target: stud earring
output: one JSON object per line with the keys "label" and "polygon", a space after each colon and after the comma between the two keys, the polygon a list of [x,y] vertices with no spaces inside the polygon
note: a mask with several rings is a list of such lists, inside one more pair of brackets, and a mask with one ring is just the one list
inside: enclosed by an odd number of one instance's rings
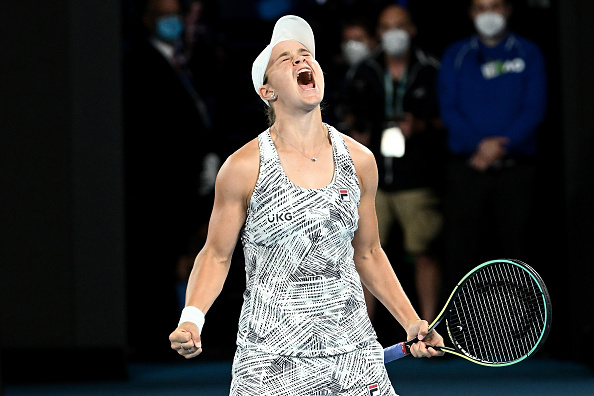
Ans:
{"label": "stud earring", "polygon": [[275,99],[276,97],[275,93],[272,93],[271,96],[272,99]]}

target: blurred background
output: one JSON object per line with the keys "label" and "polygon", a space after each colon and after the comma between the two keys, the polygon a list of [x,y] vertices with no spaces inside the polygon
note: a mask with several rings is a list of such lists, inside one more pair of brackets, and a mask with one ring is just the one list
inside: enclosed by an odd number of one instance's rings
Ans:
{"label": "blurred background", "polygon": [[[130,362],[175,362],[180,358],[169,349],[168,334],[177,326],[187,271],[203,240],[212,202],[212,183],[220,162],[267,127],[263,103],[254,92],[250,76],[252,61],[269,41],[272,25],[283,14],[296,14],[308,20],[316,35],[317,57],[327,77],[325,121],[338,125],[336,96],[345,65],[341,53],[342,27],[354,14],[374,23],[380,9],[391,2],[376,0],[289,0],[283,1],[181,0],[179,14],[185,25],[182,70],[190,71],[192,88],[178,94],[147,57],[139,56],[138,44],[148,33],[142,2],[123,0],[38,2],[6,0],[0,13],[1,70],[0,77],[0,359],[2,384],[64,380],[126,379]],[[516,0],[510,26],[515,32],[537,43],[546,59],[548,108],[538,135],[537,197],[529,233],[529,253],[521,259],[537,269],[550,289],[555,314],[551,334],[538,357],[592,365],[584,344],[594,336],[593,248],[594,200],[594,132],[590,107],[594,102],[594,54],[589,43],[594,35],[594,2],[583,0]],[[418,29],[417,43],[439,59],[448,45],[474,32],[466,1],[408,0],[407,5]],[[235,348],[235,337],[245,278],[239,245],[225,288],[209,312],[203,334],[204,352],[200,361],[231,361]],[[375,324],[382,345],[400,341],[405,333],[381,311]],[[395,247],[391,255],[397,272],[415,304],[413,268]],[[181,100],[186,94],[193,106]]]}

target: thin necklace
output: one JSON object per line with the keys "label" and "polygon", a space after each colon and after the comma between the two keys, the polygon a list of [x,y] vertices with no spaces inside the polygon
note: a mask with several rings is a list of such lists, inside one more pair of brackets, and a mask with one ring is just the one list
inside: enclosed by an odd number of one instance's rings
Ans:
{"label": "thin necklace", "polygon": [[313,162],[317,162],[317,158],[323,147],[323,144],[315,155],[310,158],[310,157],[305,154],[291,143],[291,142],[286,139],[279,133],[277,128],[275,124],[273,127],[274,127],[276,134],[286,142],[297,151],[303,155],[305,157],[309,159]]}

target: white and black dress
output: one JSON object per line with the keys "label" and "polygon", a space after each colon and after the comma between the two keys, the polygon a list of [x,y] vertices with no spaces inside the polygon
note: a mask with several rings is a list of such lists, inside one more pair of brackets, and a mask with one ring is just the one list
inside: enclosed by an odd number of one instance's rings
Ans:
{"label": "white and black dress", "polygon": [[241,234],[245,258],[246,286],[237,339],[238,347],[233,364],[233,377],[230,394],[234,396],[268,395],[273,396],[337,395],[366,396],[394,395],[383,361],[383,353],[368,316],[360,279],[354,264],[352,239],[358,226],[360,190],[355,167],[341,134],[332,127],[328,126],[334,157],[334,174],[331,183],[320,189],[306,189],[293,184],[284,172],[269,130],[259,134],[260,171],[248,208],[246,221]]}

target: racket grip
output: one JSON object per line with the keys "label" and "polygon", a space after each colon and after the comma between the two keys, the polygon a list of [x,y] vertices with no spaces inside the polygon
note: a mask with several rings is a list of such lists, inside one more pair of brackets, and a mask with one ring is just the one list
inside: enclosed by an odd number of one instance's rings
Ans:
{"label": "racket grip", "polygon": [[406,356],[411,353],[409,348],[408,350],[404,341],[399,343],[391,346],[384,349],[384,363],[386,364],[393,361],[401,358]]}

